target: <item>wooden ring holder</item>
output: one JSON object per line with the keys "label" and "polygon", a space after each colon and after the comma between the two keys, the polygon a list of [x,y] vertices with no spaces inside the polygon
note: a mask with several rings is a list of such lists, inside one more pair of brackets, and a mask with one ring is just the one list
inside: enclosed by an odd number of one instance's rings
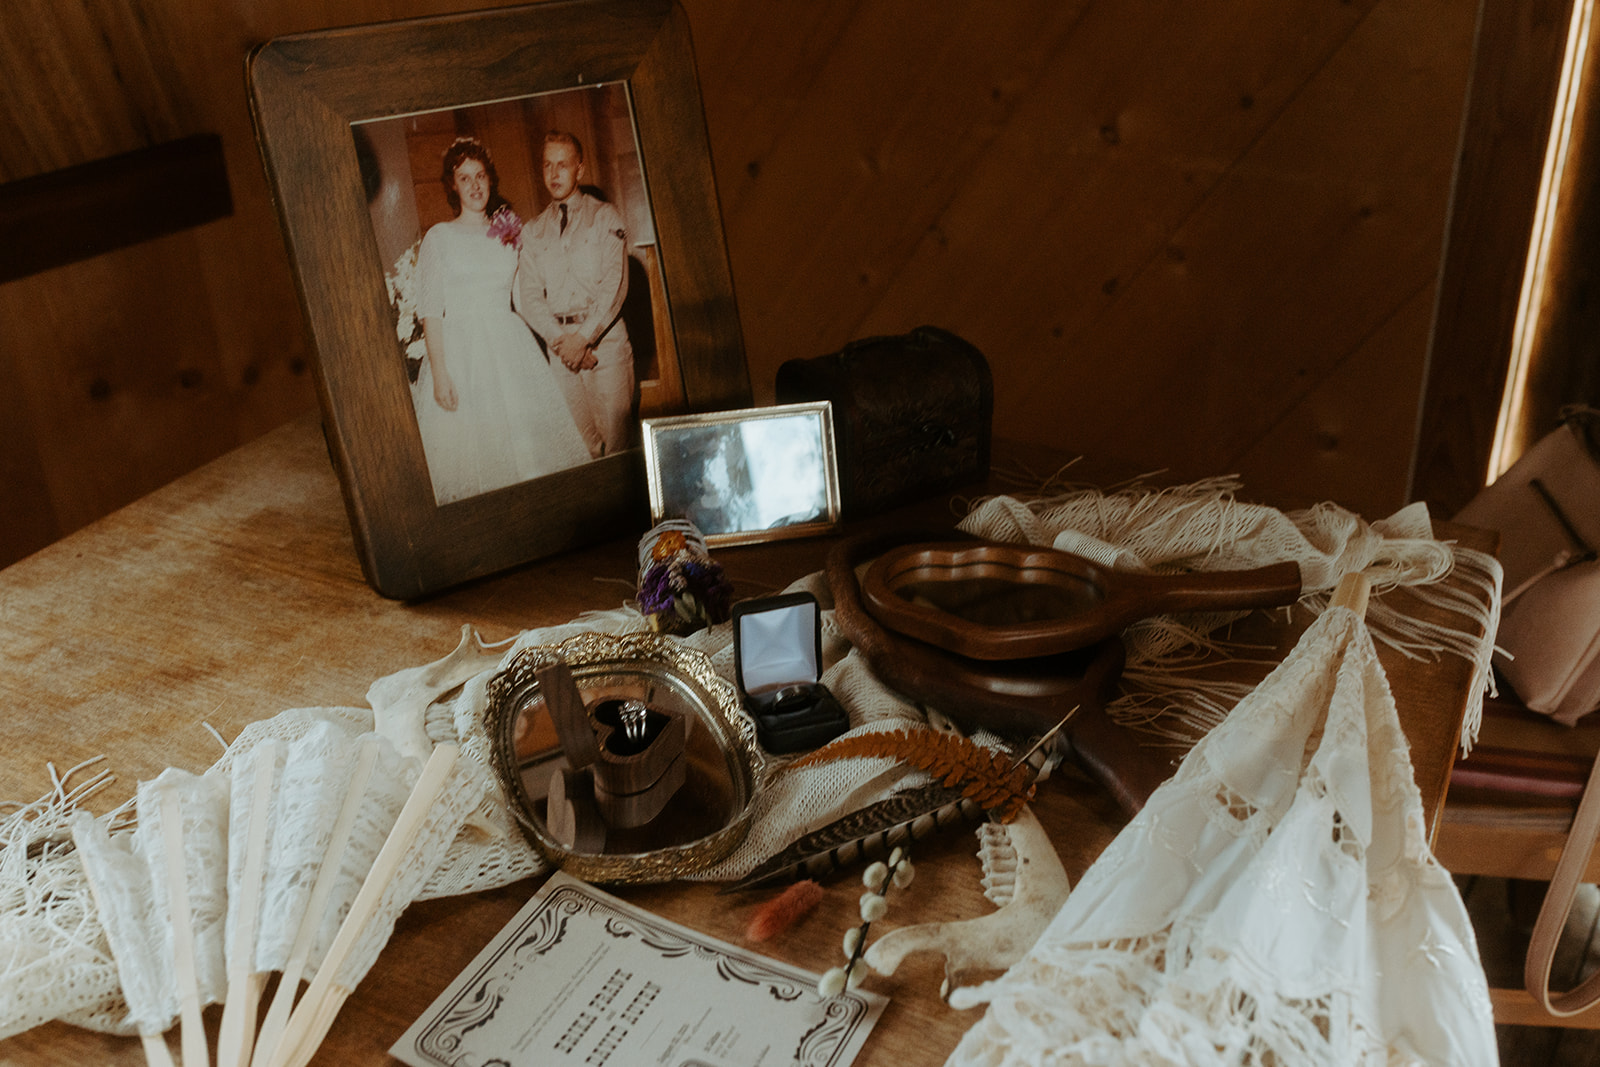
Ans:
{"label": "wooden ring holder", "polygon": [[621,699],[598,700],[593,713],[587,708],[566,664],[558,659],[535,672],[570,771],[581,772],[551,777],[552,811],[560,810],[560,818],[552,818],[552,831],[570,847],[581,841],[603,847],[604,836],[593,824],[592,810],[608,828],[629,829],[644,825],[656,817],[687,779],[688,719],[674,710],[649,708],[642,743],[627,739],[620,717]]}

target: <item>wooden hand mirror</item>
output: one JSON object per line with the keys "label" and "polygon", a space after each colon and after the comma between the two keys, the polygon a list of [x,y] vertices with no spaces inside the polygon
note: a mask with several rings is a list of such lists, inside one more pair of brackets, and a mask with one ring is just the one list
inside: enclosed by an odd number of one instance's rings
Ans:
{"label": "wooden hand mirror", "polygon": [[[868,561],[900,545],[930,539],[925,531],[893,531],[846,538],[829,552],[826,569],[839,628],[885,684],[912,699],[929,703],[968,729],[986,728],[1020,741],[1044,733],[1076,709],[1061,733],[1078,762],[1105,787],[1129,815],[1136,813],[1153,790],[1173,772],[1171,755],[1141,746],[1133,734],[1107,717],[1103,707],[1115,694],[1125,651],[1115,635],[1082,650],[1022,660],[984,662],[962,657],[898,633],[878,623],[864,606],[856,571]],[[931,536],[950,536],[949,529]]]}
{"label": "wooden hand mirror", "polygon": [[889,550],[869,566],[860,583],[865,608],[882,626],[968,658],[990,661],[1023,659],[1084,649],[1114,635],[1141,618],[1181,611],[1226,611],[1291,604],[1301,595],[1299,567],[1291,561],[1256,569],[1165,575],[1114,571],[1077,555],[1053,549],[1005,543],[952,541],[908,544]]}

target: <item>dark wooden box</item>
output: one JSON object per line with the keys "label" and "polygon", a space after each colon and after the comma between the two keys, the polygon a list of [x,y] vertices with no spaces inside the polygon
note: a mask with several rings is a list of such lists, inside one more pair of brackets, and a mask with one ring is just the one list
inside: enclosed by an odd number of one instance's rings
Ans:
{"label": "dark wooden box", "polygon": [[865,338],[827,356],[785,362],[778,370],[775,391],[778,404],[827,400],[832,403],[843,516],[850,518],[871,514],[983,479],[989,471],[994,384],[987,360],[976,347],[951,332],[924,325],[904,335]]}

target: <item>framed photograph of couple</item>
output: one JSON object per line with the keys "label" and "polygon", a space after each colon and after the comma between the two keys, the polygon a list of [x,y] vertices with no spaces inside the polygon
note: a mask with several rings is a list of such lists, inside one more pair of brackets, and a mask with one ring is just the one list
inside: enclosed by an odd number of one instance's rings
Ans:
{"label": "framed photograph of couple", "polygon": [[329,442],[367,581],[385,596],[413,599],[550,554],[648,526],[649,508],[640,419],[740,407],[750,394],[686,19],[674,0],[553,0],[548,3],[282,37],[255,49],[248,66],[256,129],[316,352],[317,387]]}

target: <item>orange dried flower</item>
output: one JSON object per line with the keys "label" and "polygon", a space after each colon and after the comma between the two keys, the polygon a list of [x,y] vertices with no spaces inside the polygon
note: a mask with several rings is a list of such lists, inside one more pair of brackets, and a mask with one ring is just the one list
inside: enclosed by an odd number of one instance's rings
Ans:
{"label": "orange dried flower", "polygon": [[660,561],[668,558],[677,553],[684,551],[687,547],[687,540],[685,534],[676,530],[669,530],[661,533],[651,549],[651,558],[655,561]]}
{"label": "orange dried flower", "polygon": [[813,880],[807,879],[793,884],[760,908],[752,917],[747,928],[747,935],[750,941],[763,942],[786,931],[816,907],[824,899],[824,891],[821,885]]}

